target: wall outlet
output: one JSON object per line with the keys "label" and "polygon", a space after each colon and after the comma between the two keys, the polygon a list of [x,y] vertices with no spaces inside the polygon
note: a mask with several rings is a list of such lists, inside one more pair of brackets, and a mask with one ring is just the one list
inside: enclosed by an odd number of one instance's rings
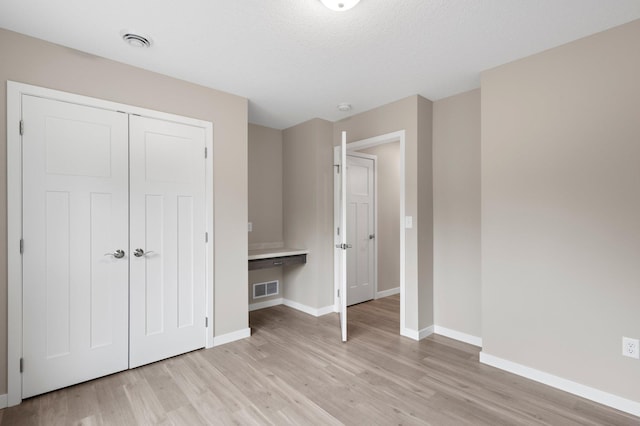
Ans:
{"label": "wall outlet", "polygon": [[638,339],[634,339],[626,337],[623,337],[622,342],[622,355],[628,357],[636,359],[640,359],[640,342]]}
{"label": "wall outlet", "polygon": [[252,228],[253,228],[252,222],[248,222],[248,228],[247,226],[248,232],[252,232]]}

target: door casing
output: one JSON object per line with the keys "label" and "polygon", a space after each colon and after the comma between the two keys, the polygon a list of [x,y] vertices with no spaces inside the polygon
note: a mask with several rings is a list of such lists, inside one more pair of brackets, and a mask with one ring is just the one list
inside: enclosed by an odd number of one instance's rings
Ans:
{"label": "door casing", "polygon": [[[205,130],[205,144],[208,154],[206,160],[206,180],[205,197],[208,240],[206,244],[206,313],[208,320],[206,331],[206,348],[213,347],[214,335],[214,269],[214,232],[213,209],[214,205],[213,182],[213,123],[205,121],[89,97],[11,81],[7,81],[7,263],[8,285],[7,302],[8,306],[7,365],[7,405],[11,406],[19,404],[22,400],[22,388],[20,367],[22,351],[22,263],[21,253],[22,242],[22,186],[21,107],[23,94],[98,108],[200,127]],[[24,130],[29,131],[27,122]]]}

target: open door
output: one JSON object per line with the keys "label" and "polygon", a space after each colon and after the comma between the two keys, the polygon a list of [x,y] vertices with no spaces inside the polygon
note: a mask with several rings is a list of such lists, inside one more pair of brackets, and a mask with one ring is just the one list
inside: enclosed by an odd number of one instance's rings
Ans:
{"label": "open door", "polygon": [[337,294],[340,317],[341,333],[343,343],[347,341],[347,255],[346,250],[350,247],[347,243],[346,196],[346,132],[342,132],[342,137],[340,149],[336,151],[334,164],[335,174],[335,180],[334,189],[338,195],[333,197],[336,202],[334,209],[334,220],[337,225],[335,235],[335,247],[334,278],[337,284]]}

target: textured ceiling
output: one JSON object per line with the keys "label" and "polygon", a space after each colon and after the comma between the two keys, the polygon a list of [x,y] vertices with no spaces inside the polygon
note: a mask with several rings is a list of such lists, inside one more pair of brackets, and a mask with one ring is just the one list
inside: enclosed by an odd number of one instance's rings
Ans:
{"label": "textured ceiling", "polygon": [[[484,70],[640,18],[640,0],[363,0],[348,12],[332,12],[316,0],[1,0],[0,5],[0,27],[26,34],[66,46],[249,98],[250,122],[282,129],[317,116],[333,121],[414,94],[434,100],[479,87],[479,73]],[[119,39],[124,28],[150,35],[155,44],[148,50],[132,48]],[[342,102],[353,104],[353,110],[348,113],[338,112],[336,105]]]}

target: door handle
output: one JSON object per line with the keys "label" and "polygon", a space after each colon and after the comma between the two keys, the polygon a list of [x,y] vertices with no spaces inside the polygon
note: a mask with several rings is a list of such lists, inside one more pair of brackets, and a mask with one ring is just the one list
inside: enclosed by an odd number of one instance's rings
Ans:
{"label": "door handle", "polygon": [[153,253],[155,252],[151,251],[146,252],[142,249],[140,248],[136,248],[134,251],[134,256],[137,257],[143,257]]}
{"label": "door handle", "polygon": [[125,256],[125,252],[123,250],[119,249],[118,249],[113,253],[105,253],[104,257],[105,256],[112,256],[115,258],[119,259],[124,257]]}
{"label": "door handle", "polygon": [[369,237],[370,241],[371,240],[375,238],[375,234],[370,234]]}

